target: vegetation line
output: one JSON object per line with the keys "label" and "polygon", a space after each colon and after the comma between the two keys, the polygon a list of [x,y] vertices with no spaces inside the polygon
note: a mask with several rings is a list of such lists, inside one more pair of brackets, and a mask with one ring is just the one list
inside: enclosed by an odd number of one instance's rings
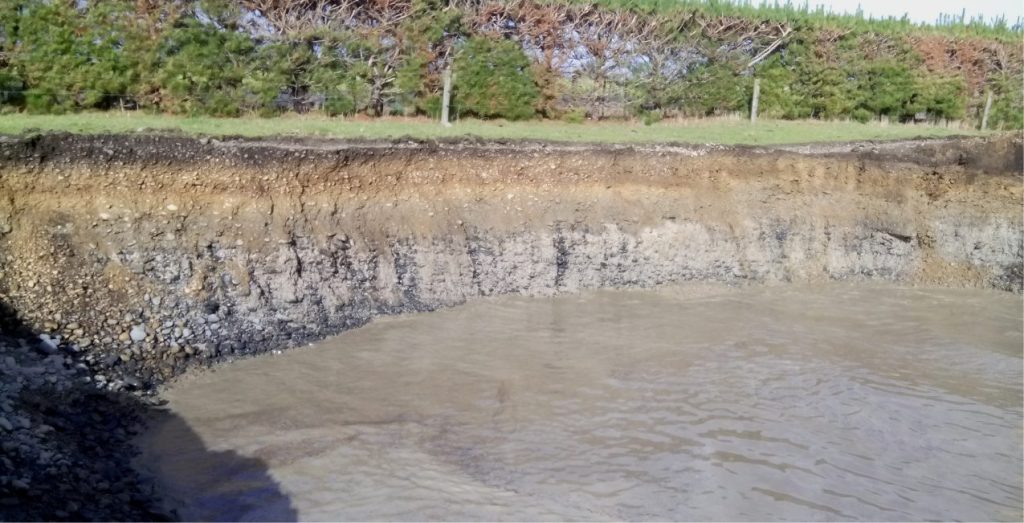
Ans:
{"label": "vegetation line", "polygon": [[761,84],[760,118],[944,123],[957,120],[978,128],[988,91],[994,94],[988,123],[992,129],[1024,129],[1024,63],[1020,22],[945,17],[928,26],[903,19],[872,20],[788,3],[756,6],[748,2],[669,0],[24,0],[0,3],[0,111],[44,114],[115,109],[178,115],[228,116],[315,113],[330,116],[440,116],[444,69],[455,70],[452,109],[455,118],[547,119],[569,121],[631,119],[653,123],[665,118],[721,116],[749,112],[755,78]]}
{"label": "vegetation line", "polygon": [[763,145],[837,141],[886,140],[983,134],[974,130],[922,124],[861,124],[854,122],[840,122],[761,120],[754,127],[741,118],[716,118],[693,120],[668,120],[648,125],[637,122],[611,121],[576,124],[558,121],[516,121],[464,119],[447,128],[430,119],[398,117],[366,118],[334,118],[316,115],[293,115],[270,119],[258,117],[240,118],[187,117],[126,112],[107,112],[58,115],[13,114],[0,117],[0,134],[16,135],[28,132],[59,131],[86,133],[181,132],[194,135],[263,137],[274,136],[314,136],[336,138],[392,139],[397,138],[429,139],[459,137],[476,137],[489,140],[538,140],[605,143],[667,143],[671,142]]}

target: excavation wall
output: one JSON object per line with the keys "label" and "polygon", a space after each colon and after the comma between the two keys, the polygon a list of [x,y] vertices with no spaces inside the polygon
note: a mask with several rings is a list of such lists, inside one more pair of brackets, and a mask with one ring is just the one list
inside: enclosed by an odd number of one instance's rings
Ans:
{"label": "excavation wall", "polygon": [[1021,143],[1006,139],[794,147],[787,150],[699,147],[627,148],[541,144],[269,142],[149,136],[92,137],[47,135],[0,141],[0,298],[27,326],[46,334],[40,350],[67,353],[89,366],[94,380],[110,389],[150,387],[194,365],[308,342],[364,323],[375,315],[428,310],[483,296],[507,293],[546,294],[596,287],[644,287],[687,280],[771,282],[884,279],[916,284],[1022,290]]}

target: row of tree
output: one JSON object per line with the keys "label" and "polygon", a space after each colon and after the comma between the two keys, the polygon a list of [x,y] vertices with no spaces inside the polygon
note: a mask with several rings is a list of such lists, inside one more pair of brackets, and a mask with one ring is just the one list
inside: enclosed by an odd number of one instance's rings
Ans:
{"label": "row of tree", "polygon": [[761,115],[778,118],[957,119],[975,118],[990,90],[996,97],[989,125],[1004,128],[1024,127],[1020,34],[945,34],[940,30],[886,32],[884,24],[843,24],[807,17],[792,21],[715,13],[693,8],[641,9],[569,1],[505,0],[12,0],[0,4],[0,104],[19,111],[52,112],[121,108],[173,113],[227,116],[317,110],[333,115],[436,114],[440,108],[441,73],[451,65],[456,73],[455,110],[461,115],[506,119],[701,116],[747,111],[754,77],[761,79]]}

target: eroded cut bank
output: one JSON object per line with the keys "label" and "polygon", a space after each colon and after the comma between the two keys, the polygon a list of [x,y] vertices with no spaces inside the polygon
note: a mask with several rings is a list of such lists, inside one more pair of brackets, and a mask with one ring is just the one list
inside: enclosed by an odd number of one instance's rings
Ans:
{"label": "eroded cut bank", "polygon": [[810,146],[781,149],[669,146],[643,148],[520,144],[203,140],[180,137],[49,135],[0,141],[0,297],[31,329],[49,335],[53,346],[87,364],[91,378],[105,387],[146,389],[194,365],[308,342],[363,324],[375,315],[427,310],[460,303],[472,297],[514,293],[536,296],[601,287],[645,287],[691,280],[726,282],[803,282],[865,280],[1020,291],[1022,283],[1021,142],[1003,138]]}

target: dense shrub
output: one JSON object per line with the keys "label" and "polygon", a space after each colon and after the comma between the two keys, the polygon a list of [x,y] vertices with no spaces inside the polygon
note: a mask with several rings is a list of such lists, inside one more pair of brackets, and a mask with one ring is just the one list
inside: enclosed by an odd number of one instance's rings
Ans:
{"label": "dense shrub", "polygon": [[914,96],[914,80],[909,67],[904,64],[892,61],[869,64],[860,78],[860,98],[858,105],[876,115],[897,118],[901,118],[908,112],[910,103]]}
{"label": "dense shrub", "polygon": [[915,80],[915,96],[911,108],[916,112],[922,112],[928,114],[931,118],[950,120],[962,118],[965,110],[963,81],[959,78],[937,78],[921,77]]}
{"label": "dense shrub", "polygon": [[723,63],[705,64],[693,70],[686,83],[687,91],[684,105],[690,108],[688,112],[703,116],[709,116],[747,110],[753,83],[751,78],[739,78],[733,64]]}
{"label": "dense shrub", "polygon": [[858,107],[851,112],[851,118],[855,121],[862,123],[866,123],[872,120],[875,115],[870,111],[862,107]]}
{"label": "dense shrub", "polygon": [[[979,123],[987,90],[995,95],[989,124],[994,128],[1024,127],[1020,31],[1001,23],[985,24],[947,19],[942,27],[919,28],[902,21],[871,21],[850,17],[833,17],[790,6],[757,8],[720,2],[630,2],[617,11],[576,1],[500,0],[502,4],[473,2],[454,4],[440,0],[383,0],[337,3],[323,13],[301,12],[313,2],[236,0],[89,0],[21,0],[0,3],[0,104],[8,111],[56,112],[118,108],[227,116],[313,110],[332,115],[439,114],[443,70],[452,64],[456,75],[454,109],[457,115],[507,119],[592,117],[707,116],[748,112],[755,78],[761,80],[760,112],[764,117],[910,121],[923,115],[931,120],[968,118]],[[600,0],[606,7],[619,0]]]}
{"label": "dense shrub", "polygon": [[1024,129],[1024,90],[1022,86],[1024,82],[1024,71],[1017,70],[1015,74],[1007,74],[998,76],[992,84],[992,90],[994,94],[994,101],[990,112],[989,125],[991,129]]}
{"label": "dense shrub", "polygon": [[456,109],[460,115],[472,115],[485,118],[504,118],[510,120],[521,120],[531,118],[536,114],[535,105],[539,98],[539,91],[530,73],[530,62],[520,46],[513,41],[474,37],[469,39],[459,53],[455,63],[457,74],[455,91],[457,99]]}
{"label": "dense shrub", "polygon": [[162,108],[173,112],[192,114],[199,113],[220,116],[235,116],[247,111],[271,112],[275,100],[285,87],[285,80],[274,66],[279,50],[272,46],[257,46],[253,39],[241,33],[222,30],[213,24],[188,19],[184,24],[171,30],[162,43],[160,50],[161,63],[158,73],[160,85],[169,94]]}
{"label": "dense shrub", "polygon": [[568,123],[579,124],[583,123],[586,119],[586,113],[579,109],[567,112],[562,115],[562,120]]}
{"label": "dense shrub", "polygon": [[798,73],[777,57],[772,57],[758,72],[758,76],[761,80],[760,111],[763,116],[770,118],[777,118],[794,119],[811,117],[813,110],[813,105],[810,101],[805,90],[801,89]]}
{"label": "dense shrub", "polygon": [[15,106],[23,103],[23,93],[24,85],[23,81],[10,70],[0,70],[0,106]]}
{"label": "dense shrub", "polygon": [[124,7],[120,2],[100,3],[82,13],[70,2],[37,2],[0,6],[0,25],[3,29],[7,60],[5,70],[0,71],[6,90],[24,89],[23,97],[12,97],[23,101],[27,109],[36,112],[60,112],[90,108],[103,109],[114,107],[123,102],[121,94],[129,92],[138,81],[141,72],[140,61],[146,54],[132,33],[131,19],[125,17]]}
{"label": "dense shrub", "polygon": [[854,119],[860,121],[867,121],[871,119],[871,112],[863,108],[856,108],[858,98],[856,85],[851,82],[847,73],[837,66],[814,62],[804,66],[801,77],[802,87],[806,95],[808,109],[812,117],[827,119],[837,119],[849,115]]}

